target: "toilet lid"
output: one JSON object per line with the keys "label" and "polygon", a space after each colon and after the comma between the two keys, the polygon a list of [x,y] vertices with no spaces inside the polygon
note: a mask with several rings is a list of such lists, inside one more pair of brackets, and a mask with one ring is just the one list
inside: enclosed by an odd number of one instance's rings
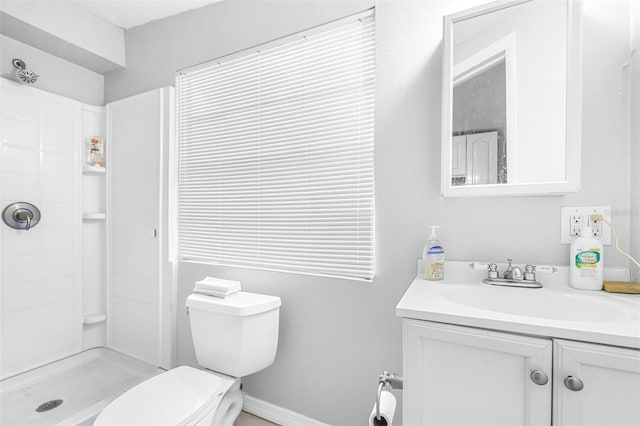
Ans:
{"label": "toilet lid", "polygon": [[233,381],[207,372],[186,366],[182,366],[168,371],[153,377],[135,386],[118,397],[101,412],[96,419],[94,426],[108,425],[112,426],[121,425],[151,426],[162,425],[183,425],[188,424],[210,410],[215,409]]}
{"label": "toilet lid", "polygon": [[265,312],[272,310],[281,306],[281,301],[280,297],[240,291],[223,298],[200,294],[195,293],[188,296],[186,302],[186,307],[229,315],[241,317],[259,314]]}

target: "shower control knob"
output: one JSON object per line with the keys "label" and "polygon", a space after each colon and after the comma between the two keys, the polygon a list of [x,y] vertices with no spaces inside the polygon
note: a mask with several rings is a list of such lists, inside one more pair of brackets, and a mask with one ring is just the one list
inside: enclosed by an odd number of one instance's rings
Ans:
{"label": "shower control knob", "polygon": [[31,211],[24,209],[17,209],[13,214],[13,219],[18,223],[25,223],[27,224],[23,226],[25,230],[30,230],[33,217],[33,213]]}
{"label": "shower control knob", "polygon": [[17,202],[6,206],[2,213],[2,218],[6,225],[14,229],[27,231],[34,227],[40,220],[41,216],[39,209],[33,204],[25,202]]}
{"label": "shower control knob", "polygon": [[545,385],[549,382],[548,377],[543,371],[539,370],[534,370],[530,372],[530,377],[533,382],[538,385]]}
{"label": "shower control knob", "polygon": [[569,390],[574,391],[579,391],[583,389],[584,385],[582,381],[578,378],[573,376],[568,376],[564,379],[563,383]]}

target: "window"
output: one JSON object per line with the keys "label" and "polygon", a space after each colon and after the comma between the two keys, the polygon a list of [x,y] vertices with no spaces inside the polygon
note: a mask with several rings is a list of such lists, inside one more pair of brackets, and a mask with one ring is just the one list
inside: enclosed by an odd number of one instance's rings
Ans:
{"label": "window", "polygon": [[373,156],[374,124],[374,10],[179,72],[177,76],[177,220],[178,258],[187,261],[213,262],[217,264],[365,280],[373,279],[374,183]]}

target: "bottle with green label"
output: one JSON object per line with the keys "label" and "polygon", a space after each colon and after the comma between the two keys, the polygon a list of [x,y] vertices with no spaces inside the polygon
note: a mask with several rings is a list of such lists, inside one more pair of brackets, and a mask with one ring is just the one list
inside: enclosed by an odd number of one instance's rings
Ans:
{"label": "bottle with green label", "polygon": [[571,243],[569,265],[570,272],[569,277],[571,286],[578,289],[591,290],[602,290],[603,286],[603,247],[600,241],[593,237],[592,229],[588,227],[580,229],[580,236]]}

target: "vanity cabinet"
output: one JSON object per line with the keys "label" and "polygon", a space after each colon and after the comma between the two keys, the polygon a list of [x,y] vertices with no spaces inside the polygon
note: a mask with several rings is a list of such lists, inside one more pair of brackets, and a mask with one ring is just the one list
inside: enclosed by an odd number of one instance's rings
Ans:
{"label": "vanity cabinet", "polygon": [[[549,425],[551,421],[551,398],[552,344],[550,340],[418,320],[404,319],[404,424],[412,426],[479,425]],[[536,385],[529,377],[532,371],[538,371],[548,377],[547,385]]]}
{"label": "vanity cabinet", "polygon": [[404,344],[404,424],[408,426],[449,425],[636,425],[640,424],[640,351],[622,348],[514,334],[405,318],[403,322]]}
{"label": "vanity cabinet", "polygon": [[[607,346],[603,345],[554,339],[554,381],[553,385],[554,403],[553,425],[640,425],[640,350]],[[567,384],[575,390],[569,389],[564,383],[573,379],[573,383]]]}

